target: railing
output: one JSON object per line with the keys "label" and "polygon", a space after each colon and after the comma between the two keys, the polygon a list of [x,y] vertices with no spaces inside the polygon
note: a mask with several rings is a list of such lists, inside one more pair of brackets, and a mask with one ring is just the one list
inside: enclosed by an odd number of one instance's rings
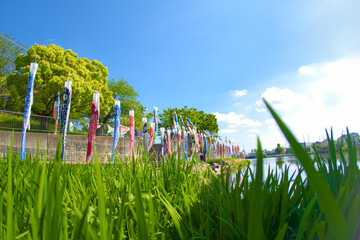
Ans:
{"label": "railing", "polygon": [[[59,133],[60,127],[60,121],[58,120],[57,128],[55,132],[56,121],[53,117],[31,114],[30,119],[30,128],[28,131],[34,132],[55,133]],[[23,121],[23,113],[8,111],[4,110],[0,110],[0,130],[7,130],[22,131]],[[89,121],[83,120],[79,120],[69,119],[68,130],[68,134],[75,134],[84,135],[88,134],[88,129]],[[107,124],[97,129],[96,135],[103,136],[111,136],[108,130],[109,128],[113,128],[114,126],[110,124]]]}

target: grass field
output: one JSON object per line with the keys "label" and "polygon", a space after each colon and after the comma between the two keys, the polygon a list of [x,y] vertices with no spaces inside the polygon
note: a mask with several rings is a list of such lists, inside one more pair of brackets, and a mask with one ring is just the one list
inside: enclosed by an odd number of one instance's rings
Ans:
{"label": "grass field", "polygon": [[[94,163],[73,165],[61,162],[59,154],[60,144],[55,159],[51,159],[36,157],[21,161],[18,154],[10,154],[0,160],[0,239],[360,239],[360,180],[354,144],[351,138],[347,139],[349,155],[347,160],[343,154],[336,155],[331,133],[329,135],[329,158],[325,159],[317,153],[313,161],[269,105],[268,106],[279,126],[288,140],[302,166],[295,175],[290,176],[286,167],[281,176],[270,172],[265,180],[263,176],[262,154],[258,154],[256,171],[252,172],[249,168],[237,170],[235,183],[231,181],[231,172],[223,170],[221,176],[217,176],[209,169],[200,172],[200,163],[194,158],[187,162],[171,157],[157,165],[145,157],[131,161],[127,159],[116,159],[114,164],[101,164],[96,156]],[[307,171],[307,180],[301,177],[301,171]],[[262,152],[260,140],[258,140],[258,153]]]}

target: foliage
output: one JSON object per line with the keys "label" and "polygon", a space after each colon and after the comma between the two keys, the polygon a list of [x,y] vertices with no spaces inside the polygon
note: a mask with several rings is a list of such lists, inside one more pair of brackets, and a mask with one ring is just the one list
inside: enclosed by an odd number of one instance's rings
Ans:
{"label": "foliage", "polygon": [[[319,216],[315,223],[321,233],[317,235],[321,237],[325,236],[325,239],[333,238],[336,239],[354,239],[354,236],[359,236],[360,232],[358,227],[360,219],[358,213],[360,210],[360,195],[357,189],[360,187],[360,172],[357,163],[356,149],[348,131],[347,141],[349,149],[349,159],[347,163],[343,154],[341,154],[340,163],[340,167],[336,154],[335,145],[331,131],[331,138],[327,131],[330,157],[326,162],[320,155],[316,154],[315,162],[317,163],[318,170],[314,167],[314,162],[306,151],[298,142],[285,124],[272,107],[265,101],[266,105],[293,149],[295,155],[299,160],[306,171],[308,180],[312,189],[316,194],[317,201],[324,214]],[[312,236],[305,239],[314,238]]]}
{"label": "foliage", "polygon": [[42,46],[36,44],[29,48],[26,55],[20,54],[15,60],[16,71],[7,77],[8,88],[10,93],[9,106],[13,111],[23,111],[24,106],[30,67],[30,63],[35,61],[39,64],[34,84],[34,100],[32,108],[32,112],[39,115],[51,116],[53,112],[53,104],[57,97],[57,92],[63,93],[64,89],[64,83],[68,80],[72,81],[72,96],[70,118],[89,117],[91,110],[92,96],[94,91],[100,92],[101,111],[100,112],[101,116],[105,116],[114,104],[111,91],[108,88],[107,79],[108,73],[106,67],[96,60],[91,61],[85,58],[79,58],[77,54],[73,52],[54,45]]}
{"label": "foliage", "polygon": [[15,68],[14,63],[15,58],[22,52],[24,51],[20,46],[14,43],[14,38],[10,36],[10,34],[9,33],[4,35],[5,34],[0,33],[0,94],[4,93],[6,88],[6,78],[9,74],[13,72]]}
{"label": "foliage", "polygon": [[181,115],[184,121],[184,124],[188,124],[186,122],[186,118],[189,118],[192,122],[197,128],[198,130],[202,131],[207,130],[211,132],[217,133],[219,129],[217,121],[215,115],[211,114],[204,113],[204,112],[195,108],[189,108],[188,106],[184,106],[184,107],[180,109],[176,108],[172,108],[164,109],[162,113],[159,114],[160,123],[159,124],[160,127],[171,128],[175,127],[174,126],[173,121],[174,113],[175,111],[178,117],[178,119]]}
{"label": "foliage", "polygon": [[[138,131],[142,130],[142,120],[144,113],[144,108],[137,98],[139,97],[138,93],[134,89],[127,81],[125,78],[122,78],[117,80],[113,79],[108,82],[109,90],[113,92],[113,97],[121,101],[121,124],[129,126],[129,111],[134,109],[135,121],[135,127]],[[100,119],[104,124],[108,121],[113,121],[114,115],[113,106],[110,111],[104,117]],[[151,113],[146,113],[146,117],[149,119],[154,115]]]}
{"label": "foliage", "polygon": [[275,147],[275,152],[278,154],[283,154],[286,152],[284,150],[278,142],[276,149]]}
{"label": "foliage", "polygon": [[[0,113],[0,126],[3,127],[11,129],[22,129],[23,121],[23,116],[10,114],[6,113]],[[32,119],[30,119],[30,125],[32,130],[35,129],[40,129],[40,122]],[[54,130],[54,126],[52,123],[52,130]]]}
{"label": "foliage", "polygon": [[[258,138],[258,151],[255,172],[248,168],[233,175],[223,169],[219,178],[209,169],[200,171],[200,166],[196,159],[191,159],[187,162],[171,157],[158,163],[152,162],[145,156],[135,158],[131,163],[126,159],[115,159],[115,164],[100,164],[95,153],[95,164],[62,164],[59,156],[60,144],[57,150],[56,158],[49,161],[45,155],[41,162],[38,153],[35,158],[28,157],[26,161],[20,161],[18,154],[0,160],[0,207],[0,239],[6,239],[183,239],[357,239],[360,233],[360,192],[360,175],[354,143],[349,136],[347,140],[349,155],[348,161],[342,154],[337,160],[333,136],[328,134],[329,150],[329,158],[325,159],[316,152],[314,161],[297,141],[287,127],[268,104],[268,107],[302,165],[296,173],[290,176],[288,167],[284,167],[280,175],[269,171],[267,177],[263,180],[263,162],[261,144]],[[302,174],[306,170],[307,179],[303,179]]]}

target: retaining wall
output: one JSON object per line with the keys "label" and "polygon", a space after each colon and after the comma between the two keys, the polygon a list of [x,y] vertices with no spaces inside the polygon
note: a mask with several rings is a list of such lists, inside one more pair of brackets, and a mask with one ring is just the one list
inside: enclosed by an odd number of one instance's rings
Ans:
{"label": "retaining wall", "polygon": [[[36,133],[28,132],[26,135],[26,141],[25,145],[26,153],[32,156],[36,156],[37,146],[39,142],[39,151],[41,156],[43,156],[46,149],[48,158],[54,158],[59,137],[59,134],[41,133]],[[65,161],[73,161],[77,162],[85,161],[87,149],[87,135],[67,135],[65,154]],[[113,137],[103,136],[96,136],[93,142],[93,152],[95,147],[100,160],[107,160],[111,156],[113,141]],[[9,150],[11,133],[10,131],[0,131],[0,149],[1,153],[7,155]],[[116,148],[116,154],[122,157],[128,157],[130,153],[129,148],[129,138],[120,138]],[[21,137],[21,132],[14,132],[13,147],[13,151],[20,153]],[[134,146],[136,150],[138,144],[142,140],[139,138],[135,138]],[[94,154],[92,154],[93,159]]]}
{"label": "retaining wall", "polygon": [[[26,138],[26,153],[32,156],[36,156],[37,147],[37,143],[39,143],[39,151],[41,156],[43,156],[46,149],[48,158],[54,158],[59,137],[59,134],[43,133],[36,133],[28,132]],[[73,135],[67,135],[65,154],[65,161],[72,162],[84,162],[86,158],[87,146],[88,142],[87,139],[87,135]],[[105,136],[96,136],[93,143],[92,159],[94,155],[94,149],[95,147],[100,160],[106,161],[110,158],[112,150],[113,141],[113,137]],[[129,147],[129,137],[125,138],[119,138],[115,153],[121,158],[128,157],[130,156]],[[0,131],[0,153],[7,155],[9,150],[11,133],[10,131]],[[13,147],[14,152],[20,153],[21,136],[21,132],[14,132]],[[180,157],[184,159],[184,144],[182,141],[178,150],[178,143],[175,139],[171,144],[171,151],[173,154],[176,150],[180,152]],[[206,157],[213,159],[219,158],[220,156],[212,151],[208,156],[204,156],[201,151],[195,155],[199,159],[206,161]],[[135,138],[134,149],[136,150],[140,143],[139,149],[143,147],[143,143],[141,138]],[[160,156],[161,152],[161,144],[154,144],[150,152],[156,151]],[[187,155],[189,159],[192,155],[192,144],[189,140]]]}

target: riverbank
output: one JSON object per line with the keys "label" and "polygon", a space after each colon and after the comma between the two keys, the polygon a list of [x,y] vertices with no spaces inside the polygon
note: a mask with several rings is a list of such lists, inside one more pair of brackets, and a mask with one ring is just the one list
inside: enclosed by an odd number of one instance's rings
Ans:
{"label": "riverbank", "polygon": [[230,169],[232,173],[238,171],[239,167],[242,169],[247,167],[250,163],[250,161],[246,159],[242,158],[240,159],[216,159],[208,160],[206,164],[210,167],[210,169],[214,171],[217,176],[219,176],[221,173],[221,166],[222,164],[225,169]]}

